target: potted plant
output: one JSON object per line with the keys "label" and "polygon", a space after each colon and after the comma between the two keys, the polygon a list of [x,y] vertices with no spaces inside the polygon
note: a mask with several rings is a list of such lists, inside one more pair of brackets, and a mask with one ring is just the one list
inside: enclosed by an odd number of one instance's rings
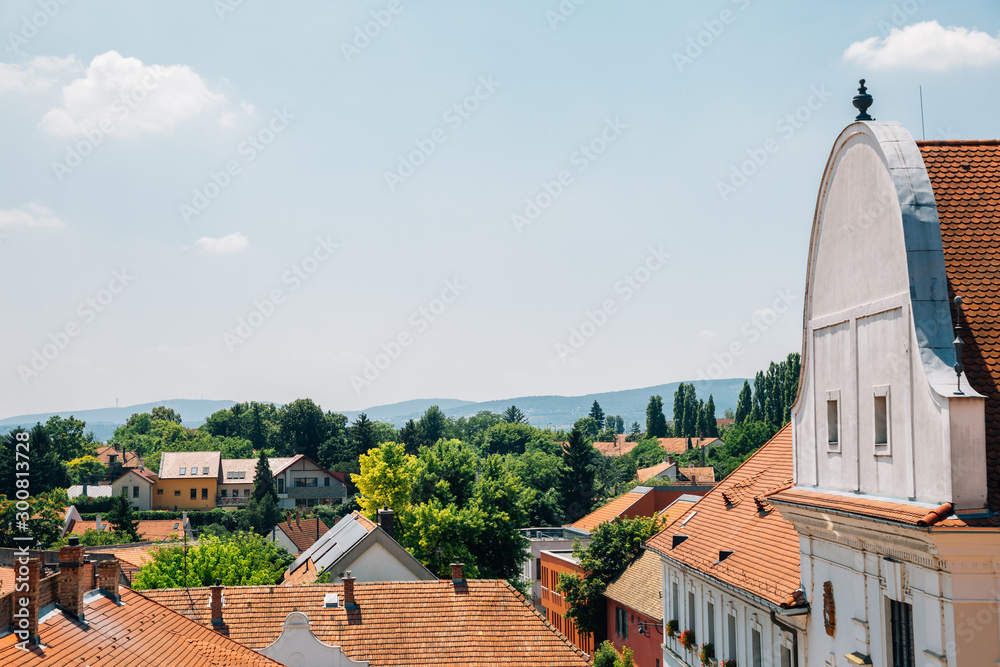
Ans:
{"label": "potted plant", "polygon": [[678,620],[674,619],[668,621],[666,625],[666,631],[668,637],[673,638],[677,636],[679,628],[679,624]]}
{"label": "potted plant", "polygon": [[702,667],[709,667],[713,664],[715,656],[714,649],[714,644],[707,642],[701,645],[701,649],[699,655]]}
{"label": "potted plant", "polygon": [[683,647],[687,650],[691,650],[697,645],[695,635],[692,630],[685,630],[680,636],[680,642]]}
{"label": "potted plant", "polygon": [[730,659],[726,659],[723,664],[723,667],[737,667],[737,664],[735,659],[731,658]]}

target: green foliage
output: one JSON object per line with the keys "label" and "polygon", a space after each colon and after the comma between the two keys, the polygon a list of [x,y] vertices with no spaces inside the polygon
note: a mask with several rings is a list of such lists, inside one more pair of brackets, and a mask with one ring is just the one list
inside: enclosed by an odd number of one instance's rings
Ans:
{"label": "green foliage", "polygon": [[75,419],[72,415],[65,420],[55,414],[45,423],[45,429],[51,441],[51,445],[61,460],[66,461],[94,454],[96,449],[92,433],[84,434],[85,422]]}
{"label": "green foliage", "polygon": [[280,583],[288,566],[294,559],[284,548],[255,534],[240,532],[228,539],[222,539],[204,535],[197,546],[189,547],[185,558],[184,547],[163,548],[154,552],[152,561],[144,566],[136,576],[133,587],[136,591],[163,588],[198,587],[213,585],[218,579],[224,586],[272,585]]}
{"label": "green foliage", "polygon": [[276,499],[276,495],[267,494],[260,500],[254,497],[249,500],[246,509],[241,511],[237,516],[236,521],[240,530],[249,532],[250,531],[263,536],[270,534],[274,527],[282,521],[282,514]]}
{"label": "green foliage", "polygon": [[474,416],[467,418],[461,417],[455,421],[455,427],[459,438],[464,441],[477,448],[483,445],[485,434],[489,428],[504,421],[500,414],[489,411],[481,411]]}
{"label": "green foliage", "polygon": [[569,435],[566,452],[563,457],[564,466],[560,480],[560,492],[564,501],[564,506],[567,524],[574,522],[588,513],[593,505],[596,489],[595,478],[596,464],[600,455],[578,429],[574,428]]}
{"label": "green foliage", "polygon": [[518,530],[527,524],[528,510],[534,499],[534,491],[524,487],[521,480],[504,467],[502,457],[494,454],[485,460],[475,494],[475,504],[482,513],[484,529],[479,538],[470,544],[469,548],[483,578],[514,580],[520,572],[522,563],[529,558],[529,540]]}
{"label": "green foliage", "polygon": [[[106,530],[99,532],[93,528],[89,528],[83,534],[78,536],[80,544],[85,547],[104,546],[128,544],[140,541],[140,539],[134,537],[128,533],[116,531]],[[68,544],[68,540],[69,534],[53,543],[52,548],[59,548]]]}
{"label": "green foliage", "polygon": [[436,497],[445,505],[453,503],[463,507],[473,495],[477,469],[477,458],[474,452],[460,441],[455,439],[447,440],[442,439],[430,446],[421,447],[417,459],[417,466],[411,493],[411,502],[420,503]]}
{"label": "green foliage", "polygon": [[592,405],[589,416],[594,419],[596,426],[600,430],[605,428],[605,414],[603,410],[600,406],[597,400],[595,400]]}
{"label": "green foliage", "polygon": [[504,462],[509,471],[521,480],[525,486],[535,492],[533,501],[528,511],[527,525],[537,527],[564,525],[564,515],[562,498],[558,489],[563,472],[563,459],[559,456],[538,450],[526,452],[522,455],[507,455]]}
{"label": "green foliage", "polygon": [[579,419],[575,421],[573,428],[579,430],[584,436],[586,438],[592,442],[596,440],[599,434],[600,427],[596,420],[592,417],[588,416]]}
{"label": "green foliage", "polygon": [[595,481],[600,495],[608,498],[616,496],[627,486],[631,484],[637,470],[635,460],[630,456],[606,456],[598,452],[594,458],[595,466]]}
{"label": "green foliage", "polygon": [[422,446],[431,446],[439,440],[443,438],[453,438],[456,434],[454,426],[450,419],[444,415],[438,406],[434,405],[429,407],[416,425],[419,436],[419,441]]}
{"label": "green foliage", "polygon": [[310,399],[306,398],[293,401],[279,408],[278,427],[281,440],[287,449],[286,453],[290,455],[304,454],[316,462],[320,459],[319,449],[326,442],[328,435],[328,426],[326,418],[321,408]]}
{"label": "green foliage", "polygon": [[404,513],[409,505],[410,493],[414,482],[418,464],[415,456],[406,454],[402,443],[385,442],[360,457],[360,474],[351,477],[361,493],[358,501],[364,515],[373,520],[377,520],[377,509],[387,506],[398,513]]}
{"label": "green foliage", "polygon": [[545,437],[543,432],[527,424],[503,422],[490,427],[484,434],[483,450],[487,454],[520,454],[525,452],[531,442],[545,442]]}
{"label": "green foliage", "polygon": [[669,434],[665,416],[663,412],[663,399],[658,394],[650,397],[646,410],[646,437],[668,437]]}
{"label": "green foliage", "polygon": [[593,667],[634,667],[633,652],[630,648],[624,647],[623,654],[619,654],[610,640],[606,640],[599,646],[594,655]]}
{"label": "green foliage", "polygon": [[658,439],[654,438],[644,438],[631,450],[627,456],[631,459],[636,469],[647,468],[661,463],[664,459],[665,452]]}
{"label": "green foliage", "polygon": [[578,542],[573,553],[580,560],[580,568],[591,573],[584,577],[565,573],[560,574],[557,590],[561,593],[569,607],[565,617],[574,619],[578,628],[584,632],[599,632],[604,626],[606,606],[602,596],[609,582],[624,570],[640,552],[642,543],[654,534],[660,528],[654,518],[639,517],[632,519],[621,519],[600,524],[592,533],[592,540],[585,549]]}
{"label": "green foliage", "polygon": [[140,541],[140,536],[138,530],[139,522],[133,516],[133,506],[127,494],[127,488],[122,488],[121,494],[114,498],[114,504],[111,510],[108,512],[107,519],[116,532],[121,533],[128,536],[130,542],[136,542]]}
{"label": "green foliage", "polygon": [[514,424],[528,424],[528,420],[524,413],[512,404],[508,409],[504,411],[501,415],[502,420],[507,423]]}
{"label": "green foliage", "polygon": [[272,500],[277,501],[277,492],[274,484],[274,480],[267,456],[264,450],[261,450],[255,468],[253,498],[259,502],[263,500],[266,496],[270,496]]}
{"label": "green foliage", "polygon": [[474,505],[460,509],[453,504],[444,507],[437,498],[409,508],[400,524],[406,524],[400,541],[413,556],[423,563],[430,571],[443,578],[450,576],[450,564],[457,561],[465,563],[465,575],[470,578],[479,577],[479,571],[468,545],[476,541],[483,532],[485,524],[482,511]]}
{"label": "green foliage", "polygon": [[151,411],[150,416],[153,421],[168,421],[177,424],[182,424],[182,417],[175,411],[173,409],[162,406],[156,406]]}
{"label": "green foliage", "polygon": [[[44,548],[52,545],[58,538],[63,526],[63,521],[59,514],[62,507],[43,497],[31,496],[22,501],[16,500],[16,496],[8,501],[8,496],[0,495],[0,547],[22,547],[25,543],[13,538],[29,536],[34,540],[27,545],[33,548],[40,543]],[[24,510],[17,510],[18,502],[27,503],[28,508]]]}
{"label": "green foliage", "polygon": [[86,455],[66,462],[66,467],[73,481],[77,484],[95,484],[103,479],[108,469],[100,460],[90,455]]}

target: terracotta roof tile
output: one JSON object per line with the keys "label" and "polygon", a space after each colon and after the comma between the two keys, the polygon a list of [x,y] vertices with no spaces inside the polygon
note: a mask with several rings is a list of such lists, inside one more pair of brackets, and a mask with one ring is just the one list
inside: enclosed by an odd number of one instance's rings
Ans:
{"label": "terracotta roof tile", "polygon": [[[966,376],[974,389],[986,397],[987,462],[988,505],[995,511],[1000,511],[1000,182],[1000,141],[919,141],[918,145],[934,191],[942,238],[950,298],[959,295],[963,300],[961,324],[966,344],[963,355]],[[1000,523],[1000,517],[995,517],[991,523]]]}
{"label": "terracotta roof tile", "polygon": [[711,485],[715,483],[715,470],[711,467],[687,467],[685,468],[679,468],[678,472],[689,480],[700,485]]}
{"label": "terracotta roof tile", "polygon": [[136,452],[124,451],[117,449],[113,446],[103,446],[96,449],[95,456],[102,463],[107,466],[111,466],[111,457],[115,456],[117,461],[125,468],[144,466],[144,461]]}
{"label": "terracotta roof tile", "polygon": [[315,543],[317,539],[329,530],[325,523],[319,518],[310,518],[283,522],[276,525],[276,529],[282,531],[296,547],[298,553],[302,553]]}
{"label": "terracotta roof tile", "polygon": [[767,499],[779,505],[801,506],[829,510],[833,512],[877,519],[919,527],[935,526],[950,527],[962,527],[970,525],[960,519],[951,517],[953,508],[948,504],[932,509],[911,504],[874,500],[861,496],[854,497],[835,494],[819,493],[800,489],[786,488],[767,495]]}
{"label": "terracotta roof tile", "polygon": [[663,612],[662,585],[663,576],[661,558],[652,551],[644,550],[622,573],[607,586],[605,596],[623,604],[654,619],[662,620]]}
{"label": "terracotta roof tile", "polygon": [[668,525],[683,518],[696,503],[696,501],[677,500],[659,513],[659,517],[666,517]]}
{"label": "terracotta roof tile", "polygon": [[620,516],[633,505],[641,500],[645,493],[629,491],[616,498],[573,523],[571,527],[587,531],[592,531],[600,524],[614,519]]}
{"label": "terracotta roof tile", "polygon": [[[343,601],[343,584],[320,584],[285,587],[228,587],[224,589],[223,632],[249,648],[262,648],[277,638],[287,614],[296,610],[307,614],[316,637],[327,644],[338,646],[353,660],[369,660],[371,667],[408,666],[422,664],[481,666],[532,664],[562,667],[583,667],[589,663],[587,657],[556,632],[526,600],[506,582],[491,580],[468,580],[465,586],[453,586],[450,580],[354,583],[358,611],[323,607],[324,593],[338,593]],[[210,625],[209,592],[208,588],[151,590],[144,594],[205,626]]]}
{"label": "terracotta roof tile", "polygon": [[45,649],[33,648],[25,652],[16,646],[17,638],[12,634],[0,639],[0,663],[6,667],[87,665],[91,667],[113,667],[139,665],[157,667],[272,667],[280,664],[131,590],[119,588],[123,604],[119,606],[103,595],[97,596],[85,605],[86,626],[68,614],[58,610],[40,624],[39,635]]}
{"label": "terracotta roof tile", "polygon": [[298,568],[293,571],[289,569],[286,573],[281,585],[286,586],[315,583],[319,574],[315,564],[311,558],[307,558]]}
{"label": "terracotta roof tile", "polygon": [[[684,516],[686,524],[676,520],[648,541],[647,547],[670,559],[694,568],[720,581],[744,590],[777,605],[787,604],[788,597],[800,586],[799,539],[793,525],[782,517],[779,511],[767,505],[767,511],[759,511],[755,499],[788,484],[793,476],[791,427],[787,424],[767,443],[691,508]],[[674,535],[687,535],[687,539],[673,547]],[[734,551],[724,561],[718,562],[722,550]]]}
{"label": "terracotta roof tile", "polygon": [[665,461],[647,468],[638,469],[636,473],[636,477],[639,481],[641,483],[653,478],[667,470],[671,464]]}
{"label": "terracotta roof tile", "polygon": [[[173,479],[182,478],[187,479],[191,477],[200,478],[218,478],[221,464],[221,454],[217,451],[197,451],[193,452],[163,452],[160,464],[159,475],[161,479]],[[197,475],[191,476],[191,469],[197,469]],[[179,474],[182,467],[185,471],[183,475]]]}

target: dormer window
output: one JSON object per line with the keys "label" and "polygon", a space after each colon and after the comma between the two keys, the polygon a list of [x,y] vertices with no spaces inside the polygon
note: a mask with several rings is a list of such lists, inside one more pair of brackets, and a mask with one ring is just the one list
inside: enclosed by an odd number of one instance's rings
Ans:
{"label": "dormer window", "polygon": [[878,385],[873,388],[874,398],[874,447],[876,456],[891,456],[890,443],[891,430],[890,425],[889,398],[889,385]]}
{"label": "dormer window", "polygon": [[839,410],[840,398],[840,390],[832,390],[827,392],[827,441],[829,451],[840,452],[840,414]]}

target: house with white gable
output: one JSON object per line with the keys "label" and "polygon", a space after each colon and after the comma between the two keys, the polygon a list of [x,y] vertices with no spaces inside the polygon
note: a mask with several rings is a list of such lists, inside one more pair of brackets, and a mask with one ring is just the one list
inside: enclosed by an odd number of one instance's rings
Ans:
{"label": "house with white gable", "polygon": [[1000,192],[1000,144],[995,141],[917,141],[897,122],[875,121],[865,112],[871,101],[862,85],[854,104],[863,112],[834,142],[820,186],[810,243],[805,295],[802,370],[798,395],[792,409],[794,484],[765,497],[798,532],[803,593],[810,602],[806,664],[817,667],[851,665],[981,667],[1000,664],[1000,477]]}

